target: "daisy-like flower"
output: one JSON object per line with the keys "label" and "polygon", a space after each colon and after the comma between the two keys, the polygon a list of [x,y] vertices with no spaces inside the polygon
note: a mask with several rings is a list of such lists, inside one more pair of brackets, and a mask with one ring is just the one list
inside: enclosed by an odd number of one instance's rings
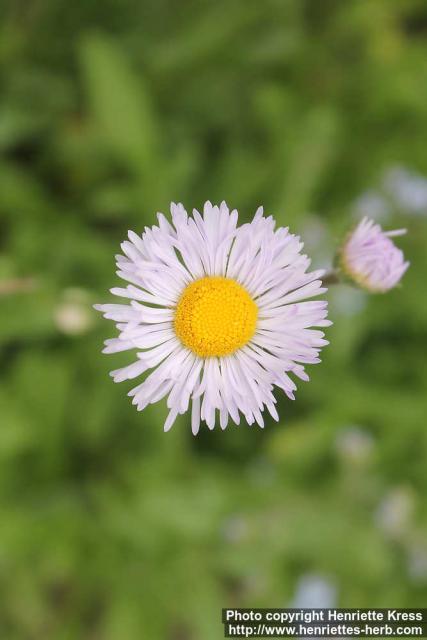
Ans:
{"label": "daisy-like flower", "polygon": [[405,234],[407,229],[401,229],[387,232],[383,231],[380,225],[365,217],[359,224],[354,231],[350,233],[339,253],[340,266],[344,273],[348,277],[362,288],[372,293],[383,293],[396,286],[409,266],[409,262],[405,261],[403,252],[395,246],[391,238]]}
{"label": "daisy-like flower", "polygon": [[130,283],[126,288],[112,288],[111,293],[131,300],[129,304],[104,304],[95,306],[106,318],[116,321],[120,336],[106,341],[104,353],[113,353],[126,350],[137,350],[137,360],[128,366],[110,373],[116,382],[133,379],[153,369],[129,394],[139,411],[167,396],[168,415],[164,427],[165,431],[170,429],[178,414],[184,414],[191,407],[192,432],[196,434],[203,419],[212,430],[218,410],[220,426],[225,429],[230,417],[238,425],[242,413],[249,425],[256,421],[262,428],[264,408],[278,421],[273,388],[279,387],[293,400],[296,386],[289,374],[308,381],[304,365],[319,362],[319,351],[327,342],[322,331],[311,327],[328,327],[327,302],[307,300],[326,291],[319,279],[324,271],[306,272],[311,262],[301,251],[303,244],[285,228],[276,229],[273,217],[263,217],[263,209],[259,207],[252,222],[237,228],[238,214],[236,210],[230,212],[224,201],[218,208],[207,201],[202,216],[196,209],[190,217],[182,204],[171,204],[172,224],[159,212],[157,226],[146,228],[141,237],[129,230],[129,240],[121,244],[124,255],[117,256],[118,275]]}

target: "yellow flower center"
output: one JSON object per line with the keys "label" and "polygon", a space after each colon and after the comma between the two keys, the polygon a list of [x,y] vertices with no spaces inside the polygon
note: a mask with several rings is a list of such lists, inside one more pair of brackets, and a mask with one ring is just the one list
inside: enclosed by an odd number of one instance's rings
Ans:
{"label": "yellow flower center", "polygon": [[194,281],[186,287],[177,304],[174,322],[175,331],[181,342],[199,356],[204,357],[223,356],[232,353],[244,345],[251,339],[255,332],[258,310],[257,306],[244,287],[232,279],[221,277],[213,277],[207,276]]}

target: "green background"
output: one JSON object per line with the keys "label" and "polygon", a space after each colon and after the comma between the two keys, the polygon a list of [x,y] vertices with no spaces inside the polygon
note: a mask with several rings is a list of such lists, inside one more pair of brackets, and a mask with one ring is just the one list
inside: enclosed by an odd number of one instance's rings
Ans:
{"label": "green background", "polygon": [[[427,153],[427,9],[424,0],[232,0],[201,1],[33,0],[1,3],[0,50],[0,632],[1,640],[216,640],[222,637],[221,606],[285,606],[308,598],[303,585],[315,581],[339,606],[423,606],[427,597],[427,412],[426,197]],[[387,228],[408,227],[408,235],[397,240],[412,264],[401,286],[385,296],[369,296],[347,287],[336,287],[328,294],[333,322],[321,365],[309,367],[310,383],[299,383],[296,402],[279,399],[280,424],[268,421],[265,431],[244,425],[192,436],[187,417],[180,418],[168,435],[161,430],[167,409],[161,404],[137,414],[126,395],[131,383],[113,384],[107,372],[131,361],[130,354],[100,355],[103,339],[114,336],[114,327],[92,310],[92,303],[112,301],[108,288],[119,285],[113,258],[129,228],[139,232],[173,201],[200,208],[206,200],[227,201],[247,221],[261,203],[281,224],[302,235],[316,265],[328,265],[341,235],[365,212],[375,214]]]}

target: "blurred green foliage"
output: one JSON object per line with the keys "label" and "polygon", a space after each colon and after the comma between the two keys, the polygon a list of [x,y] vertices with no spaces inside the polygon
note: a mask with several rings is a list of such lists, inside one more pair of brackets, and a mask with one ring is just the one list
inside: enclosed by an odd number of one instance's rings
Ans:
{"label": "blurred green foliage", "polygon": [[323,364],[311,369],[312,381],[301,385],[295,403],[280,399],[281,424],[268,423],[265,431],[244,426],[192,436],[185,417],[167,434],[161,432],[166,408],[155,405],[139,415],[131,406],[123,385],[113,385],[107,372],[128,361],[130,355],[100,356],[101,343],[114,329],[92,312],[91,303],[109,300],[108,288],[117,285],[113,257],[128,228],[138,231],[154,223],[156,210],[167,211],[171,200],[200,208],[205,200],[227,200],[247,220],[261,202],[281,223],[302,234],[319,263],[327,264],[337,239],[354,220],[354,204],[362,193],[385,189],[383,176],[397,165],[427,175],[427,9],[424,0],[234,0],[172,2],[21,0],[1,4],[0,47],[0,360],[0,638],[7,640],[158,640],[216,640],[222,636],[221,606],[285,606],[293,600],[300,576],[319,575],[336,587],[337,603],[344,606],[422,606],[427,598],[427,401],[426,219],[389,200],[385,225],[409,227],[409,235],[400,242],[412,264],[401,289],[374,298],[340,287],[330,292],[332,326]]}

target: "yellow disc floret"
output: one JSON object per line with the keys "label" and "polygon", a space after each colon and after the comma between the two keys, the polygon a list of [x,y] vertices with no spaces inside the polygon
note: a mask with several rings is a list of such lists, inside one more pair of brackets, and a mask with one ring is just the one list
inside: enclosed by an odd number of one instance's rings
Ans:
{"label": "yellow disc floret", "polygon": [[244,345],[251,339],[255,332],[258,310],[257,306],[244,287],[234,280],[225,277],[207,276],[194,281],[186,287],[177,304],[174,322],[175,332],[183,344],[201,357],[223,356],[232,353]]}

